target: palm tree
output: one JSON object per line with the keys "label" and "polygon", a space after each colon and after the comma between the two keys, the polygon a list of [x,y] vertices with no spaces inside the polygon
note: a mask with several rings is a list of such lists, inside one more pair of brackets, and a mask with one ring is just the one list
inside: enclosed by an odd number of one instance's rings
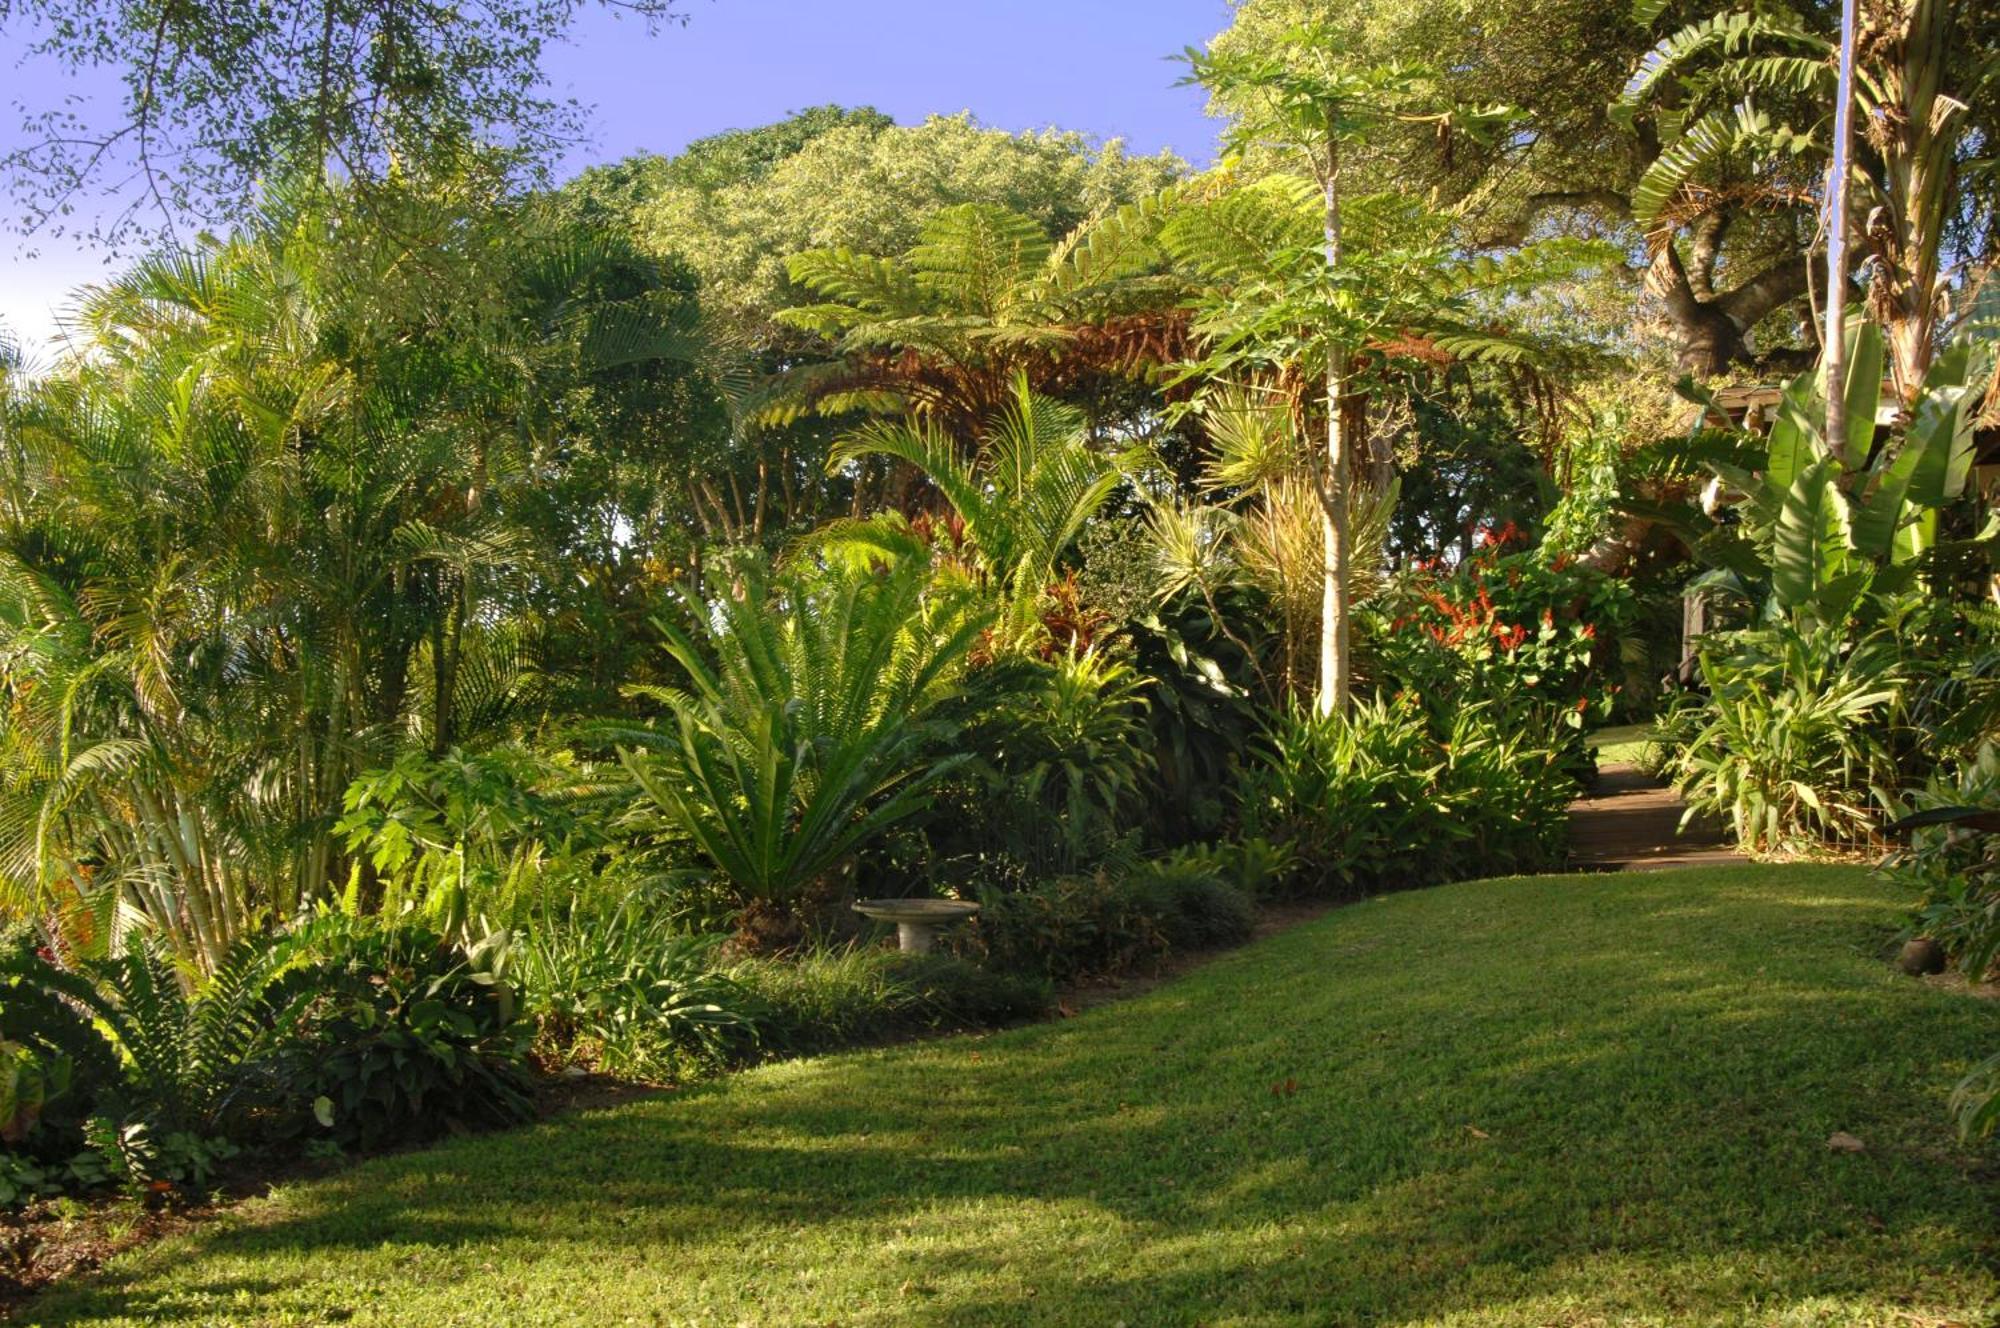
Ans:
{"label": "palm tree", "polygon": [[[876,421],[849,434],[836,445],[830,464],[838,466],[866,456],[890,456],[915,468],[935,486],[955,517],[968,571],[1000,605],[998,631],[1003,644],[1024,646],[1042,633],[1039,609],[1066,552],[1140,459],[1135,451],[1108,457],[1092,444],[1081,410],[1034,394],[1024,373],[1016,376],[1010,399],[985,422],[969,460],[960,440],[929,420]],[[910,547],[912,523],[897,513],[869,520],[835,523],[815,538],[822,548],[891,557]]]}
{"label": "palm tree", "polygon": [[410,742],[442,750],[504,720],[526,677],[507,615],[511,582],[535,572],[536,533],[517,524],[515,495],[549,473],[534,424],[543,366],[616,322],[580,319],[557,299],[493,298],[499,268],[515,260],[511,219],[413,196],[399,227],[344,227],[337,198],[278,192],[234,239],[146,261],[84,301],[82,351],[7,407],[0,467],[15,483],[0,513],[0,873],[9,913],[45,921],[110,914],[162,934],[189,965],[213,966],[242,932],[289,914],[345,872],[332,826],[353,777]]}

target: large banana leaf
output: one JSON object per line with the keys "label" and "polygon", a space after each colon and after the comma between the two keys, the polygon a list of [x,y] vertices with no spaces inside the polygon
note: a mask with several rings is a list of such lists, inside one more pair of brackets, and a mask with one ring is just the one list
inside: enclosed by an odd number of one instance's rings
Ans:
{"label": "large banana leaf", "polygon": [[1939,507],[1963,493],[1973,460],[1974,406],[1977,396],[1972,370],[1974,346],[1962,339],[1937,356],[1913,409],[1904,448],[1920,450],[1922,459],[1912,474],[1909,500],[1926,507]]}
{"label": "large banana leaf", "polygon": [[1851,521],[1848,504],[1836,481],[1836,463],[1821,458],[1802,470],[1785,496],[1774,537],[1771,584],[1779,607],[1787,609],[1814,608],[1821,592],[1851,568]]}
{"label": "large banana leaf", "polygon": [[[1861,320],[1847,334],[1847,360],[1843,390],[1845,405],[1845,438],[1825,440],[1828,447],[1850,470],[1858,471],[1867,465],[1873,444],[1884,364],[1884,344],[1879,325]],[[1817,381],[1821,401],[1827,400],[1826,362],[1822,360]]]}

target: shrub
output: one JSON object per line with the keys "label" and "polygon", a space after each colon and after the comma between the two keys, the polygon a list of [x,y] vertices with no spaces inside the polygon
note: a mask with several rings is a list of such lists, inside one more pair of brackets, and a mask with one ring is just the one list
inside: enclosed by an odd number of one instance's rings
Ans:
{"label": "shrub", "polygon": [[1957,1119],[1961,1133],[1968,1138],[1978,1138],[1991,1135],[2000,1130],[2000,1054],[1996,1054],[1974,1068],[1956,1087],[1951,1099],[1951,1108]]}
{"label": "shrub", "polygon": [[1905,672],[1893,638],[1882,632],[1850,645],[1842,625],[1808,627],[1784,625],[1734,634],[1722,648],[1703,649],[1699,660],[1711,696],[1699,713],[1700,726],[1673,762],[1672,775],[1692,814],[1706,812],[1722,817],[1742,844],[1759,851],[1799,847],[1866,835],[1873,823],[1872,807],[1894,812],[1899,805],[1899,780],[1886,732],[1896,712]]}
{"label": "shrub", "polygon": [[1455,565],[1422,564],[1399,577],[1374,613],[1374,651],[1383,687],[1418,695],[1439,724],[1466,706],[1485,706],[1501,726],[1546,731],[1574,774],[1587,777],[1593,765],[1583,736],[1592,723],[1609,717],[1616,689],[1611,673],[1620,664],[1610,643],[1633,619],[1634,595],[1627,583],[1571,559],[1548,560],[1540,550],[1506,553],[1513,534],[1505,530],[1484,536],[1479,553]]}
{"label": "shrub", "polygon": [[452,1130],[517,1123],[533,1115],[532,1081],[526,1060],[532,1029],[520,1016],[506,973],[510,936],[500,932],[466,952],[448,944],[441,935],[419,924],[379,922],[332,914],[319,918],[298,937],[301,998],[288,1005],[277,1024],[283,1047],[269,1071],[285,1105],[309,1104],[319,1126],[342,1145],[366,1149],[433,1138]]}
{"label": "shrub", "polygon": [[[2000,836],[1949,819],[1912,830],[1907,846],[1886,861],[1885,868],[1919,897],[1912,918],[1912,932],[1935,939],[1974,981],[1984,977],[2000,959]],[[1949,809],[2000,809],[2000,749],[1988,742],[1960,767],[1941,770],[1912,799],[1918,811],[1949,814]]]}
{"label": "shrub", "polygon": [[1060,877],[1016,892],[988,894],[965,944],[992,967],[1011,972],[1027,973],[1058,982],[1116,973],[1150,964],[1165,954],[1170,946],[1160,911],[1107,869],[1093,874]]}
{"label": "shrub", "polygon": [[1123,882],[1140,911],[1152,914],[1160,935],[1171,950],[1203,950],[1239,944],[1248,939],[1255,925],[1255,910],[1250,894],[1225,878],[1223,865],[1208,854],[1182,851],[1137,866]]}
{"label": "shrub", "polygon": [[733,1039],[752,1023],[749,993],[717,968],[715,951],[723,937],[679,934],[671,917],[631,904],[599,915],[577,910],[535,921],[517,947],[515,970],[526,1011],[536,1024],[536,1048],[545,1058],[563,1063],[590,1063],[610,1072],[654,1078],[677,1077],[711,1068],[724,1060]]}
{"label": "shrub", "polygon": [[1207,864],[1220,880],[1234,886],[1250,901],[1262,900],[1279,891],[1298,868],[1297,854],[1291,845],[1252,835],[1185,847],[1170,855]]}
{"label": "shrub", "polygon": [[1064,982],[1095,976],[1106,976],[1149,965],[1172,951],[1217,948],[1246,940],[1255,922],[1251,895],[1228,878],[1226,852],[1191,848],[1150,861],[1106,867],[1093,874],[1067,876],[1009,892],[989,892],[964,944],[992,967]]}
{"label": "shrub", "polygon": [[1126,663],[1104,655],[1086,652],[1000,662],[980,671],[964,704],[971,714],[952,742],[975,756],[955,782],[951,821],[937,826],[933,837],[946,858],[997,856],[1019,863],[1038,876],[1086,869],[1114,853],[1140,816],[1143,792],[1153,767],[1146,718],[1145,679]]}
{"label": "shrub", "polygon": [[[2000,966],[2000,835],[1971,824],[2000,810],[2000,749],[1987,741],[1956,769],[1939,770],[1913,799],[1919,814],[1911,819],[1931,821],[1912,829],[1907,847],[1884,863],[1891,874],[1919,894],[1910,930],[1939,942],[1969,980],[1980,981]],[[1950,1104],[1963,1134],[1972,1138],[2000,1131],[2000,1053],[1975,1067],[1956,1088]]]}
{"label": "shrub", "polygon": [[1476,706],[1453,715],[1441,739],[1419,703],[1407,696],[1392,702],[1357,702],[1348,713],[1323,716],[1296,709],[1273,727],[1262,764],[1253,769],[1246,785],[1244,830],[1285,844],[1299,865],[1292,886],[1320,896],[1347,897],[1385,888],[1545,868],[1561,859],[1574,783],[1553,751],[1526,738]]}
{"label": "shrub", "polygon": [[[1145,693],[1154,769],[1143,800],[1148,843],[1174,845],[1217,837],[1234,818],[1239,771],[1248,736],[1255,731],[1259,710],[1249,691],[1257,682],[1257,667],[1244,644],[1200,596],[1184,592],[1161,606],[1158,613],[1129,623],[1124,631],[1136,666],[1149,680]],[[1242,606],[1241,619],[1255,619],[1247,590],[1232,596],[1231,607]],[[1234,631],[1250,630],[1240,620]]]}
{"label": "shrub", "polygon": [[449,939],[463,942],[497,926],[519,925],[539,895],[557,890],[566,895],[587,889],[609,840],[600,818],[581,815],[572,791],[580,772],[568,761],[549,759],[522,745],[504,745],[474,754],[455,748],[435,757],[420,750],[405,751],[387,766],[363,772],[343,795],[344,814],[334,827],[349,854],[373,868],[373,886],[362,899],[357,875],[355,903],[391,917],[412,911]]}
{"label": "shrub", "polygon": [[[1437,807],[1443,816],[1442,830],[1457,837],[1449,867],[1450,875],[1495,875],[1545,870],[1561,862],[1567,851],[1570,804],[1578,791],[1570,767],[1558,750],[1518,730],[1496,724],[1480,709],[1456,713],[1443,743]],[[1424,857],[1420,850],[1415,862],[1422,875]]]}
{"label": "shrub", "polygon": [[270,936],[239,941],[211,976],[189,981],[163,946],[142,942],[116,958],[83,962],[74,970],[61,969],[39,954],[21,953],[7,963],[6,1021],[82,1070],[92,1106],[161,1131],[212,1132],[239,1098],[245,1068],[271,1049],[274,1036],[269,1020],[276,981],[286,968],[286,951]]}
{"label": "shrub", "polygon": [[983,969],[946,953],[906,954],[896,951],[847,947],[812,951],[785,960],[751,959],[730,970],[728,975],[746,994],[752,1022],[731,1032],[739,1058],[761,1054],[805,1055],[935,1031],[996,1026],[1033,1018],[1047,1007],[1046,985]]}

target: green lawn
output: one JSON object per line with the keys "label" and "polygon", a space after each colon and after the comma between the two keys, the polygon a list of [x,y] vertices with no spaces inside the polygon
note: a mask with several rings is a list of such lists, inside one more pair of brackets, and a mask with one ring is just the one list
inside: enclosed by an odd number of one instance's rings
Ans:
{"label": "green lawn", "polygon": [[1654,727],[1650,722],[1609,727],[1592,733],[1588,740],[1601,764],[1635,764],[1640,761],[1651,742]]}
{"label": "green lawn", "polygon": [[[1944,1120],[1947,1089],[1968,1060],[2000,1039],[2000,1005],[1926,986],[1869,957],[1894,909],[1882,885],[1853,868],[1747,866],[1674,873],[1486,881],[1405,894],[1335,912],[1138,998],[1056,1024],[765,1068],[688,1093],[371,1163],[245,1206],[226,1221],[133,1255],[27,1311],[39,1323],[1000,1325],[1323,1324],[1986,1324],[1999,1303],[2000,1199],[1993,1167],[1956,1146]],[[1866,1141],[1860,1155],[1828,1150],[1834,1130]]]}

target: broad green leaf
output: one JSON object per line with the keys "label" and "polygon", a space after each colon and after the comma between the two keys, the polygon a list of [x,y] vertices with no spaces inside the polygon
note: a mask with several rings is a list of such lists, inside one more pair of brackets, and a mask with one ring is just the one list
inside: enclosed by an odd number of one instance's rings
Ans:
{"label": "broad green leaf", "polygon": [[1914,408],[1903,446],[1921,452],[1909,486],[1909,501],[1925,507],[1938,508],[1963,493],[1973,459],[1973,386],[1968,380],[1972,347],[1962,340],[1937,356]]}
{"label": "broad green leaf", "polygon": [[1884,457],[1886,464],[1878,464],[1874,472],[1876,477],[1861,503],[1854,522],[1855,548],[1876,560],[1890,557],[1907,515],[1909,491],[1917,471],[1925,458],[1924,450],[1905,441]]}
{"label": "broad green leaf", "polygon": [[1793,489],[1802,471],[1823,453],[1816,444],[1822,412],[1818,410],[1816,385],[1812,374],[1805,374],[1795,379],[1785,388],[1769,433],[1764,492],[1773,511],[1779,510],[1785,498]]}
{"label": "broad green leaf", "polygon": [[[1859,320],[1847,332],[1844,392],[1846,419],[1844,439],[1826,439],[1828,449],[1838,449],[1837,454],[1850,469],[1857,470],[1866,465],[1873,445],[1884,363],[1883,339],[1879,326],[1871,321]],[[1822,402],[1830,389],[1825,380],[1828,363],[1822,359],[1818,386]]]}
{"label": "broad green leaf", "polygon": [[1848,568],[1851,542],[1849,507],[1835,480],[1835,463],[1824,459],[1813,462],[1801,472],[1784,499],[1774,537],[1772,579],[1775,600],[1782,609],[1813,608],[1820,591]]}

